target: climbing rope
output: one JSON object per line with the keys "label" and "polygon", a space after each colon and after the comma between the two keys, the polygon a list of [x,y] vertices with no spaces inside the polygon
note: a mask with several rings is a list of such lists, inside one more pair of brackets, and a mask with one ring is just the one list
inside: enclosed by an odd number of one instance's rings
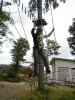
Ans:
{"label": "climbing rope", "polygon": [[[51,5],[50,3],[51,14],[52,20],[53,29],[54,27],[53,15]],[[56,42],[56,40],[55,31],[54,32],[54,36]]]}

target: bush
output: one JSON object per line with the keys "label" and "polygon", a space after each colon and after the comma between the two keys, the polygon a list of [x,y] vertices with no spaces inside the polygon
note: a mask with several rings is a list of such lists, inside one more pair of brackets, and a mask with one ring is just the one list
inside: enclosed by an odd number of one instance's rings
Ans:
{"label": "bush", "polygon": [[6,81],[6,76],[4,74],[0,74],[0,81]]}
{"label": "bush", "polygon": [[0,74],[0,81],[4,81],[11,82],[15,83],[16,81],[16,83],[24,81],[23,80],[23,78],[17,75],[12,77],[7,76],[3,74]]}
{"label": "bush", "polygon": [[13,82],[14,84],[14,82],[19,83],[17,82],[22,82],[23,79],[19,76],[18,75],[12,78],[13,77],[7,77],[7,81],[9,82]]}

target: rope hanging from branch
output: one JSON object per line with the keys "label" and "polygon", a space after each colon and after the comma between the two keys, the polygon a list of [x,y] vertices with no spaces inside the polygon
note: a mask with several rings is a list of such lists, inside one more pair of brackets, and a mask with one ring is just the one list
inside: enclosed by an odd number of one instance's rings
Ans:
{"label": "rope hanging from branch", "polygon": [[[53,15],[51,5],[50,3],[51,14],[52,20],[53,29],[54,27]],[[56,40],[55,31],[54,32],[54,36],[56,42]]]}

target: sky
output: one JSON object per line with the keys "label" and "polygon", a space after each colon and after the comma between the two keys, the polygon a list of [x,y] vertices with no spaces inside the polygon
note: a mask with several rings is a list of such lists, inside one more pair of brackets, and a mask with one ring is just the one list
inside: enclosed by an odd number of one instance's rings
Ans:
{"label": "sky", "polygon": [[[53,58],[51,57],[55,57],[68,59],[72,59],[74,58],[70,53],[70,49],[68,44],[67,39],[70,35],[68,31],[70,25],[72,25],[72,19],[75,18],[75,0],[66,0],[66,3],[65,4],[61,3],[60,2],[60,6],[54,10],[53,11],[53,21],[54,23],[55,33],[57,44],[58,42],[60,46],[61,44],[61,49],[60,47],[59,51],[61,54],[57,56],[50,56],[50,60]],[[29,42],[30,46],[30,50],[29,50],[24,58],[26,58],[27,61],[31,61],[31,62],[33,61],[31,55],[32,54],[33,40],[31,34],[31,30],[33,27],[32,19],[29,18],[27,14],[26,12],[26,14],[23,12],[20,13],[23,25],[25,32],[25,34],[22,28],[21,22],[19,16],[19,14],[17,13],[12,13],[14,12],[18,12],[17,7],[17,5],[16,4],[13,4],[13,5],[2,9],[5,9],[8,13],[9,11],[9,7],[10,7],[12,18],[14,19],[15,23],[16,26],[19,32],[22,37],[26,38],[27,35],[27,38]],[[4,43],[2,49],[3,52],[4,53],[0,54],[0,64],[10,64],[11,62],[11,56],[10,51],[12,47],[12,44],[8,43]],[[43,18],[47,21],[48,25],[44,26],[46,33],[47,34],[51,31],[53,27],[52,22],[51,11],[47,12],[49,13],[43,14]],[[14,27],[14,26],[9,25],[10,29],[13,33],[14,35],[13,39],[15,40],[19,38],[19,36],[15,28]],[[21,12],[22,10],[22,2],[25,8],[26,7],[28,11],[28,0],[21,0],[21,3],[19,7],[18,7]],[[54,32],[48,39],[50,39],[55,40],[54,36]],[[37,14],[35,14],[35,15],[37,19]],[[11,1],[13,0],[9,0],[7,1]],[[45,32],[42,33],[45,34]],[[26,32],[26,36],[25,35]],[[46,42],[45,40],[44,42]],[[26,65],[25,63],[24,65]]]}

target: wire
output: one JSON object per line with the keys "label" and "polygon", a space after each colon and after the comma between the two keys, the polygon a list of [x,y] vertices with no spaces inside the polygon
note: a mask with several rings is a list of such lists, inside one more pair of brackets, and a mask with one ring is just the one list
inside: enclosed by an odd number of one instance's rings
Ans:
{"label": "wire", "polygon": [[[15,25],[15,23],[14,23],[14,26],[18,34],[19,34],[19,36],[21,37],[20,33],[19,32],[17,29]],[[8,6],[9,9],[9,12],[11,14],[10,7]],[[12,18],[12,15],[11,15],[11,18],[14,19]],[[15,22],[13,21],[13,22]]]}
{"label": "wire", "polygon": [[17,4],[17,7],[20,19],[23,30],[25,34],[26,38],[27,40],[27,38],[23,25],[21,17],[18,6]]}

